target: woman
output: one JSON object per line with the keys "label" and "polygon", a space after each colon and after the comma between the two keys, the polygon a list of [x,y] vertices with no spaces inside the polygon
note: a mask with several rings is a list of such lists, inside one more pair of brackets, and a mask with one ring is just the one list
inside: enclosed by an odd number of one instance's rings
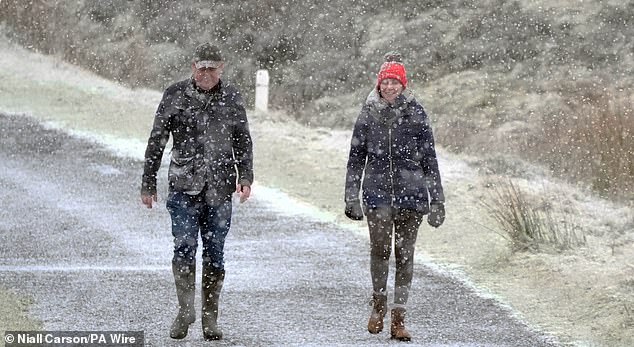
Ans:
{"label": "woman", "polygon": [[[364,212],[367,217],[371,246],[371,274],[373,286],[373,309],[368,322],[368,332],[376,334],[382,331],[387,308],[387,282],[393,233],[394,237],[396,266],[393,307],[391,311],[391,338],[403,341],[411,341],[411,336],[404,326],[406,307],[413,274],[413,259],[418,229],[425,214],[428,214],[428,223],[435,228],[444,222],[444,198],[432,131],[428,118],[422,106],[407,89],[407,81],[405,68],[398,53],[388,53],[377,77],[377,83],[363,106],[354,128],[348,162],[345,188],[346,216],[354,220],[363,220]],[[363,209],[358,195],[362,184],[363,188],[362,198]]]}

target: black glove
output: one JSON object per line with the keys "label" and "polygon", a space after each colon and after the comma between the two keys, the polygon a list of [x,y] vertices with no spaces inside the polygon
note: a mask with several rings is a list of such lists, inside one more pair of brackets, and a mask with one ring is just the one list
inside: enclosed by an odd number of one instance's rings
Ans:
{"label": "black glove", "polygon": [[352,220],[358,221],[363,220],[364,216],[362,208],[359,200],[354,200],[356,201],[352,201],[346,202],[345,213],[346,216]]}
{"label": "black glove", "polygon": [[430,205],[430,210],[428,216],[428,224],[431,226],[436,228],[442,225],[445,219],[445,212],[444,203],[440,202],[432,202]]}

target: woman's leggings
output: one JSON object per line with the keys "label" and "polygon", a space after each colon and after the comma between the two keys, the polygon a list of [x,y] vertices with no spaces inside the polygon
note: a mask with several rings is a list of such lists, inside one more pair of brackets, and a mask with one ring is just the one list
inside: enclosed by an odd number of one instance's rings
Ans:
{"label": "woman's leggings", "polygon": [[396,270],[395,275],[394,304],[406,305],[413,275],[414,253],[418,229],[423,219],[423,213],[418,211],[385,207],[367,210],[367,215],[371,246],[371,274],[374,292],[386,294],[389,266],[392,244],[392,235],[394,231],[395,258]]}

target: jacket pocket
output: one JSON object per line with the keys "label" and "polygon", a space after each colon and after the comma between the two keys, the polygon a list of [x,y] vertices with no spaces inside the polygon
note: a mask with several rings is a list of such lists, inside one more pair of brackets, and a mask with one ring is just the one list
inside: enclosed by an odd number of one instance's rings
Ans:
{"label": "jacket pocket", "polygon": [[407,158],[405,159],[406,167],[407,169],[412,170],[418,170],[422,171],[422,167],[421,163],[412,159]]}
{"label": "jacket pocket", "polygon": [[194,156],[181,157],[177,155],[172,154],[170,165],[168,173],[168,180],[171,187],[172,187],[177,191],[189,190],[188,189],[194,178]]}
{"label": "jacket pocket", "polygon": [[397,195],[417,197],[422,194],[425,186],[424,175],[422,165],[417,161],[410,159],[405,159],[398,164],[397,183]]}

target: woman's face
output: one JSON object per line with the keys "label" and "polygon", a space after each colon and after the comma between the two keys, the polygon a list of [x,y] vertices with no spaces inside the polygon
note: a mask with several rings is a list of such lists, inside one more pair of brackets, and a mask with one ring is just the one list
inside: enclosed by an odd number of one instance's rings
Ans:
{"label": "woman's face", "polygon": [[382,98],[386,100],[390,104],[394,102],[397,97],[401,94],[404,89],[403,85],[396,79],[388,78],[382,80],[379,86],[381,95]]}

